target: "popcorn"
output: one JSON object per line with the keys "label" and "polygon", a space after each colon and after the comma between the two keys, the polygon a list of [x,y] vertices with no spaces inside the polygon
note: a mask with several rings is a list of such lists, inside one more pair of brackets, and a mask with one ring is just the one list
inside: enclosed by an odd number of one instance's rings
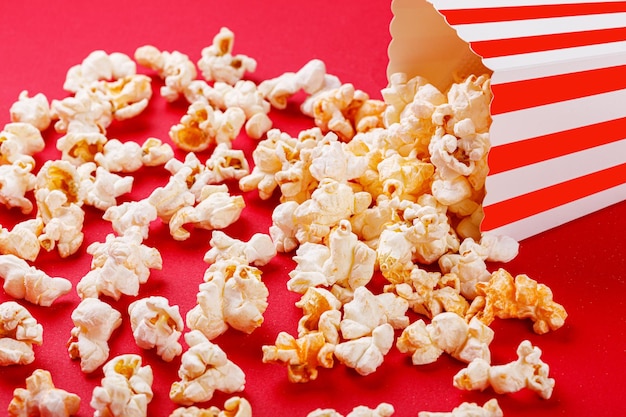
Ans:
{"label": "popcorn", "polygon": [[234,43],[234,33],[226,27],[222,27],[219,32],[213,39],[212,45],[202,49],[200,59],[197,63],[198,67],[201,71],[204,78],[208,81],[224,82],[233,85],[243,77],[246,72],[254,72],[257,64],[253,58],[243,55],[232,55],[232,51]]}
{"label": "popcorn", "polygon": [[230,147],[232,142],[239,134],[246,121],[246,117],[244,111],[238,107],[231,107],[223,111],[215,109],[210,105],[202,101],[197,101],[190,104],[186,113],[181,119],[179,123],[171,127],[169,135],[172,140],[177,147],[183,150],[193,152],[199,152],[207,149],[210,145],[224,143]]}
{"label": "popcorn", "polygon": [[487,257],[487,250],[477,243],[471,238],[466,238],[460,245],[458,253],[454,254],[446,254],[441,256],[438,261],[442,273],[453,273],[460,279],[460,292],[466,299],[471,300],[475,298],[477,294],[476,286],[480,282],[484,282],[489,281],[491,274],[487,269],[485,261]]}
{"label": "popcorn", "polygon": [[101,132],[97,126],[90,126],[88,129],[81,125],[79,129],[76,128],[76,124],[71,124],[66,134],[58,139],[56,145],[57,149],[62,153],[61,159],[72,163],[73,165],[78,166],[84,163],[95,161],[97,154],[101,153],[108,140],[106,136]]}
{"label": "popcorn", "polygon": [[153,396],[152,386],[153,380],[152,368],[148,365],[142,366],[142,361],[140,355],[130,354],[125,354],[114,357],[103,366],[104,377],[101,381],[101,385],[94,388],[90,404],[95,410],[94,417],[147,416],[147,407]]}
{"label": "popcorn", "polygon": [[26,193],[34,189],[36,182],[36,178],[32,171],[33,165],[20,160],[10,164],[0,165],[0,203],[4,204],[7,208],[19,208],[23,214],[28,214],[32,212],[33,206],[32,202],[26,197]]}
{"label": "popcorn", "polygon": [[390,323],[384,323],[373,329],[370,336],[366,336],[340,343],[335,346],[334,353],[336,358],[342,363],[349,367],[354,369],[361,375],[365,376],[374,372],[384,362],[384,357],[392,347],[394,339],[394,330]]}
{"label": "popcorn", "polygon": [[13,397],[8,407],[8,415],[11,417],[34,416],[48,416],[69,417],[78,413],[80,405],[80,396],[55,387],[52,380],[50,372],[42,369],[36,369],[26,380],[26,388],[18,388],[14,390]]}
{"label": "popcorn", "polygon": [[160,139],[151,137],[146,139],[141,147],[142,152],[141,159],[144,166],[157,166],[165,164],[174,157],[174,152],[172,147],[167,143],[163,143]]}
{"label": "popcorn", "polygon": [[489,349],[489,345],[493,339],[494,333],[490,328],[475,318],[471,320],[469,324],[457,314],[452,312],[442,312],[433,318],[430,324],[426,325],[423,320],[418,320],[404,329],[396,344],[399,351],[403,353],[411,353],[413,365],[427,364],[435,362],[442,353],[446,352],[458,360],[468,363],[478,357],[489,363],[491,357]]}
{"label": "popcorn", "polygon": [[553,301],[552,291],[545,284],[539,284],[524,274],[514,277],[505,270],[500,268],[492,274],[489,281],[476,284],[477,297],[472,301],[466,317],[476,317],[489,326],[495,317],[506,319],[511,317],[520,319],[529,318],[533,321],[533,329],[535,333],[542,334],[562,327],[567,316],[566,312],[563,306]]}
{"label": "popcorn", "polygon": [[131,141],[123,143],[116,139],[108,139],[93,157],[93,160],[100,166],[111,172],[132,172],[136,171],[143,166],[143,150],[140,145],[136,142]]}
{"label": "popcorn", "polygon": [[174,358],[182,353],[182,346],[178,341],[182,333],[184,325],[178,306],[169,306],[169,302],[166,298],[159,296],[152,296],[147,298],[142,298],[131,303],[128,308],[134,338],[139,347],[145,349],[150,349],[156,347],[157,353],[164,361],[171,362]]}
{"label": "popcorn", "polygon": [[79,89],[74,96],[70,96],[60,100],[52,100],[50,105],[52,118],[55,120],[54,128],[58,133],[75,132],[83,132],[104,133],[113,120],[113,110],[111,102],[101,94],[90,89]]}
{"label": "popcorn", "polygon": [[[394,408],[391,404],[385,403],[380,403],[375,409],[371,409],[365,406],[357,406],[345,417],[389,417],[395,412]],[[344,417],[333,409],[317,409],[307,414],[307,417]]]}
{"label": "popcorn", "polygon": [[11,254],[23,259],[30,261],[34,261],[40,252],[41,246],[38,238],[43,229],[43,222],[40,218],[36,218],[23,221],[17,224],[10,230],[0,226],[0,253],[5,254]]}
{"label": "popcorn", "polygon": [[113,230],[119,235],[124,235],[132,228],[137,228],[141,234],[143,239],[147,239],[151,222],[157,219],[157,208],[146,199],[142,199],[144,200],[125,202],[119,205],[115,205],[107,208],[102,217],[103,219],[112,223]]}
{"label": "popcorn", "polygon": [[38,239],[42,247],[48,252],[57,248],[59,254],[62,258],[66,258],[77,252],[82,244],[84,237],[82,229],[84,221],[85,213],[82,209],[82,199],[74,202],[67,197],[74,197],[71,193],[67,193],[63,190],[59,189],[47,190],[49,189],[36,189],[35,194],[38,210],[38,217],[44,222],[44,227]]}
{"label": "popcorn", "polygon": [[294,292],[303,293],[311,286],[337,286],[351,292],[362,286],[366,285],[372,278],[376,259],[374,250],[358,240],[357,236],[351,232],[351,226],[348,220],[341,220],[338,225],[330,234],[328,238],[328,246],[320,244],[306,242],[300,246],[294,259],[298,264],[294,270],[289,273],[290,279],[287,283],[287,288]]}
{"label": "popcorn", "polygon": [[245,242],[231,237],[221,231],[217,230],[212,232],[212,236],[210,241],[211,249],[206,252],[204,256],[204,261],[211,264],[221,260],[226,260],[236,258],[241,258],[248,264],[252,264],[258,266],[266,265],[277,253],[270,236],[266,234],[257,233],[252,236],[249,241]]}
{"label": "popcorn", "polygon": [[457,373],[454,377],[454,387],[465,390],[484,390],[490,386],[497,394],[517,392],[524,388],[534,391],[542,398],[547,399],[551,397],[555,383],[554,379],[548,377],[550,367],[542,361],[540,357],[542,352],[538,347],[534,347],[528,340],[523,340],[517,348],[518,360],[502,365],[491,365],[483,359],[477,358],[471,361],[468,366]]}
{"label": "popcorn", "polygon": [[438,107],[433,115],[433,121],[439,125],[443,126],[448,133],[453,132],[457,122],[468,118],[473,122],[476,132],[486,132],[491,124],[491,119],[489,111],[489,105],[492,99],[491,86],[491,81],[488,75],[471,75],[460,82],[452,84],[447,93],[447,103]]}
{"label": "popcorn", "polygon": [[97,166],[92,162],[88,162],[83,164],[76,169],[81,180],[80,186],[83,191],[84,199],[84,203],[102,210],[106,210],[111,207],[117,204],[116,198],[131,191],[134,180],[134,178],[130,176],[123,177],[110,172],[101,166]]}
{"label": "popcorn", "polygon": [[195,203],[196,199],[195,195],[189,190],[187,183],[187,179],[191,172],[191,168],[186,167],[179,171],[174,175],[172,175],[165,186],[155,188],[147,198],[147,202],[156,208],[157,216],[165,223],[169,223],[173,215],[179,210],[184,207],[191,206]]}
{"label": "popcorn", "polygon": [[295,383],[304,383],[317,379],[319,366],[326,368],[332,368],[334,363],[333,353],[335,345],[327,342],[323,333],[319,331],[316,331],[305,334],[297,339],[285,332],[281,332],[278,334],[274,345],[266,345],[262,347],[263,353],[263,363],[278,363],[287,366],[288,376],[289,381]]}
{"label": "popcorn", "polygon": [[0,165],[11,164],[20,162],[24,165],[31,165],[31,169],[35,164],[33,155],[44,150],[45,144],[41,132],[34,126],[25,122],[14,122],[6,124],[0,134]]}
{"label": "popcorn", "polygon": [[75,93],[82,89],[89,88],[95,81],[104,80],[118,79],[136,74],[136,66],[134,61],[129,57],[122,53],[116,52],[109,54],[102,50],[95,50],[88,55],[80,64],[72,66],[67,72],[65,82],[63,86],[64,90]]}
{"label": "popcorn", "polygon": [[301,69],[296,72],[287,72],[275,78],[262,81],[258,87],[259,90],[268,101],[277,109],[285,109],[289,98],[301,90],[310,95],[322,91],[328,90],[339,87],[341,83],[337,77],[327,74],[324,62],[318,59],[313,59],[305,64]]}
{"label": "popcorn", "polygon": [[30,313],[26,308],[15,302],[11,301],[0,303],[0,366],[5,366],[17,364],[21,364],[25,365],[33,362],[35,358],[33,349],[33,345],[41,345],[43,342],[43,328]]}
{"label": "popcorn", "polygon": [[303,310],[303,315],[298,323],[298,336],[301,337],[305,335],[319,330],[323,335],[326,341],[332,344],[339,344],[339,328],[341,320],[341,312],[342,302],[329,291],[325,289],[316,287],[309,287],[298,302],[294,304]]}
{"label": "popcorn", "polygon": [[118,79],[114,81],[100,81],[89,86],[92,90],[102,94],[111,104],[113,117],[117,120],[125,120],[134,117],[142,112],[147,106],[152,95],[151,82],[151,78],[142,74],[130,74]]}
{"label": "popcorn", "polygon": [[206,409],[202,409],[194,406],[188,407],[180,407],[173,411],[169,417],[252,417],[252,411],[250,403],[244,398],[236,396],[233,396],[225,401],[223,410],[220,410],[217,406],[212,406]]}
{"label": "popcorn", "polygon": [[378,175],[382,193],[391,199],[396,198],[403,200],[408,200],[415,201],[423,194],[430,190],[431,180],[434,173],[434,167],[431,163],[422,161],[418,159],[412,153],[405,157],[397,153],[393,152],[388,152],[383,160],[378,163],[377,167]]}
{"label": "popcorn", "polygon": [[311,149],[310,154],[311,163],[309,169],[311,174],[316,180],[320,181],[325,178],[329,178],[339,182],[346,182],[352,180],[361,176],[365,170],[367,165],[367,161],[364,157],[360,157],[349,151],[345,143],[339,141],[336,134],[330,132],[325,135],[323,139],[316,144],[315,148]]}
{"label": "popcorn", "polygon": [[71,331],[71,336],[68,342],[68,351],[71,359],[80,359],[80,365],[82,372],[87,373],[92,372],[105,363],[109,356],[109,351],[108,341],[114,331],[121,325],[122,321],[121,314],[108,304],[96,298],[84,298],[74,310],[71,315],[74,326]]}
{"label": "popcorn", "polygon": [[29,97],[28,91],[24,90],[18,95],[18,100],[11,105],[10,110],[10,118],[12,122],[18,122],[29,123],[41,131],[47,130],[51,123],[50,106],[47,98],[43,93],[38,93],[31,97]]}
{"label": "popcorn", "polygon": [[269,291],[261,279],[261,271],[250,265],[241,258],[217,259],[204,273],[204,283],[200,284],[197,296],[197,305],[188,312],[186,318],[186,324],[190,329],[201,331],[206,338],[211,340],[225,332],[229,326],[246,333],[251,333],[263,323],[263,315],[268,305],[267,300]]}
{"label": "popcorn", "polygon": [[153,70],[164,80],[165,85],[161,87],[160,93],[167,101],[172,102],[177,100],[190,84],[197,76],[197,71],[195,66],[188,56],[178,51],[169,52],[165,51],[160,51],[155,47],[151,45],[144,45],[135,50],[134,57],[138,64]]}
{"label": "popcorn", "polygon": [[295,222],[294,213],[298,206],[298,203],[294,201],[287,201],[276,206],[272,213],[272,224],[269,228],[269,233],[274,243],[277,252],[287,253],[292,251],[298,247],[300,243],[296,237],[297,228]]}
{"label": "popcorn", "polygon": [[48,307],[58,298],[70,292],[72,288],[72,283],[67,279],[59,277],[50,277],[44,272],[29,264],[24,260],[12,254],[0,255],[0,275],[4,280],[3,288],[8,295],[18,299],[23,299],[37,305]]}
{"label": "popcorn", "polygon": [[158,250],[142,244],[142,234],[138,228],[130,228],[123,236],[107,235],[105,242],[95,242],[89,245],[86,250],[88,254],[92,255],[91,269],[80,281],[77,285],[77,291],[81,299],[92,297],[97,298],[101,295],[109,296],[117,300],[123,295],[137,296],[139,290],[139,286],[148,280],[150,273],[150,269],[162,269],[162,259]]}
{"label": "popcorn", "polygon": [[209,230],[225,228],[238,220],[245,205],[245,202],[242,196],[230,196],[227,185],[223,184],[221,185],[208,185],[202,188],[201,201],[195,206],[186,206],[181,208],[174,213],[169,222],[170,233],[175,240],[187,240],[190,236],[190,232],[182,226],[189,224],[194,227]]}
{"label": "popcorn", "polygon": [[482,407],[475,403],[464,402],[450,412],[433,412],[423,411],[418,413],[418,417],[503,417],[503,413],[496,399],[487,400]]}
{"label": "popcorn", "polygon": [[245,381],[245,374],[238,366],[228,359],[223,350],[217,345],[210,342],[200,331],[193,330],[185,334],[185,340],[189,348],[182,356],[178,375],[181,380],[173,383],[169,395],[171,400],[178,404],[189,405],[210,400],[216,390],[226,393],[240,392],[244,389]]}
{"label": "popcorn", "polygon": [[219,82],[215,82],[216,89],[224,89],[223,98],[223,108],[238,107],[244,111],[246,118],[245,131],[250,138],[259,139],[271,128],[273,123],[268,114],[271,108],[270,104],[259,90],[254,82],[246,80],[238,80],[230,89]]}

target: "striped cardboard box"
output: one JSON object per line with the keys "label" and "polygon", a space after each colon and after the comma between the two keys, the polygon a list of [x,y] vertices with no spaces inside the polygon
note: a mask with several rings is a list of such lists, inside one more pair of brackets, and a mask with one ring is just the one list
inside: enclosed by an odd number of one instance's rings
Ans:
{"label": "striped cardboard box", "polygon": [[626,1],[524,0],[394,0],[388,73],[405,72],[410,76],[422,75],[444,91],[456,76],[491,72],[493,99],[491,107],[492,121],[490,136],[492,146],[489,156],[490,171],[486,182],[485,215],[481,230],[508,235],[520,240],[626,199]]}

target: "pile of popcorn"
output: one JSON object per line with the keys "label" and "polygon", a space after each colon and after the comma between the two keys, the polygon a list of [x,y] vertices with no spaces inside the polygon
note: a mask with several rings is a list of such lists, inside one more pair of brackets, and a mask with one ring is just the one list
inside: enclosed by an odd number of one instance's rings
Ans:
{"label": "pile of popcorn", "polygon": [[[301,297],[294,305],[303,312],[296,328],[279,332],[273,345],[262,346],[262,362],[285,366],[289,382],[304,383],[316,379],[320,368],[333,368],[338,361],[363,376],[376,372],[393,346],[410,357],[416,366],[435,362],[444,353],[468,365],[452,381],[461,390],[493,390],[497,395],[528,389],[549,400],[555,384],[538,348],[525,339],[518,346],[516,362],[492,365],[489,346],[495,335],[489,326],[495,318],[531,319],[535,333],[541,334],[561,328],[567,315],[548,287],[524,275],[513,276],[503,268],[489,272],[488,262],[508,262],[518,254],[518,244],[512,238],[480,233],[489,143],[490,76],[469,76],[442,93],[424,79],[394,73],[380,101],[327,73],[323,62],[315,58],[299,69],[256,84],[243,78],[257,68],[254,58],[233,54],[234,33],[223,27],[196,63],[178,51],[167,52],[150,45],[137,48],[133,57],[96,50],[68,71],[64,87],[70,96],[49,102],[41,92],[31,97],[24,91],[10,109],[11,120],[0,133],[0,203],[34,216],[8,229],[0,227],[0,272],[7,295],[44,307],[73,290],[69,279],[48,276],[34,265],[41,250],[56,251],[62,259],[72,256],[84,245],[85,206],[93,206],[112,227],[104,242],[90,242],[85,251],[92,256],[91,268],[74,288],[81,300],[70,316],[74,324],[68,343],[68,357],[79,362],[84,374],[101,368],[105,376],[89,401],[97,416],[146,416],[152,396],[153,372],[138,354],[122,354],[109,359],[109,337],[128,318],[137,346],[154,350],[167,363],[180,356],[179,380],[172,383],[169,397],[180,406],[170,416],[252,416],[251,404],[242,396],[232,396],[223,407],[199,408],[193,404],[209,401],[217,390],[229,394],[245,391],[245,373],[213,340],[230,328],[250,334],[263,325],[269,292],[262,278],[262,268],[275,257],[292,254],[295,265],[285,285]],[[210,247],[203,259],[209,265],[198,288],[196,305],[184,315],[163,296],[137,297],[151,270],[164,267],[160,251],[144,244],[156,220],[167,226],[174,241],[186,241],[196,227],[211,231]],[[137,73],[137,63],[163,80],[160,95],[168,102],[186,100],[188,110],[169,131],[170,142],[151,137],[141,144],[106,137],[111,122],[133,118],[146,108],[153,94],[150,77]],[[23,305],[11,301],[0,304],[0,365],[26,365],[34,362],[33,345],[43,344],[43,328]],[[8,415],[75,415],[81,399],[54,386],[50,372],[38,368],[14,394]],[[242,242],[220,230],[238,221],[251,191],[265,201],[278,194],[269,229]],[[305,94],[300,108],[316,125],[294,136],[273,127],[270,110],[282,110],[297,93]],[[119,197],[132,191],[134,173],[146,166],[161,167],[170,173],[169,181],[142,200],[117,203]],[[503,416],[495,398],[482,405],[463,403],[449,413],[419,412],[420,416]],[[34,155],[46,147],[41,133],[51,126],[61,135],[55,145],[62,156],[36,167]],[[384,402],[374,409],[358,406],[348,416],[391,416],[395,408]],[[250,161],[232,144],[241,134],[257,141]],[[126,312],[116,311],[107,300],[134,297]],[[382,292],[373,292],[368,285],[377,273],[387,282]],[[335,410],[317,409],[308,416],[341,416]],[[236,181],[241,193],[230,193],[226,181]],[[175,158],[175,149],[186,152],[183,161]],[[211,153],[203,163],[202,152]]]}

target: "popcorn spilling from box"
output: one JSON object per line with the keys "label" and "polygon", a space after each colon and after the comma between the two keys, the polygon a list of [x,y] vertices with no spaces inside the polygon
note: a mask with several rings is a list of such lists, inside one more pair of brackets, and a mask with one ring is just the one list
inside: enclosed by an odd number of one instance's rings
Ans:
{"label": "popcorn spilling from box", "polygon": [[[233,393],[245,390],[245,374],[213,340],[231,328],[249,334],[263,325],[270,293],[262,278],[263,268],[276,256],[293,256],[296,266],[287,274],[286,289],[301,296],[294,306],[303,312],[292,335],[286,328],[276,335],[275,344],[262,346],[262,362],[285,365],[290,382],[305,383],[341,363],[362,377],[375,373],[393,347],[410,356],[414,365],[433,363],[444,353],[470,365],[453,379],[455,387],[508,393],[528,386],[548,400],[555,385],[537,348],[522,342],[517,363],[491,366],[492,321],[496,318],[532,319],[534,332],[541,334],[563,327],[567,312],[553,300],[551,289],[522,274],[514,277],[504,269],[489,271],[490,262],[508,262],[518,254],[519,244],[511,237],[481,232],[490,142],[491,77],[487,74],[469,74],[442,92],[424,77],[394,73],[379,100],[327,73],[323,61],[313,59],[298,70],[256,84],[242,78],[257,67],[254,58],[232,54],[234,34],[224,27],[196,63],[204,79],[199,79],[195,62],[178,51],[166,52],[149,45],[136,49],[134,60],[163,79],[162,96],[167,102],[185,99],[189,107],[168,133],[172,144],[150,137],[142,145],[107,137],[106,130],[113,120],[122,121],[143,112],[152,96],[146,76],[137,75],[135,61],[122,54],[96,51],[68,72],[65,88],[74,95],[48,104],[46,96],[21,93],[11,112],[12,121],[0,133],[0,170],[6,169],[0,193],[0,202],[29,214],[34,206],[25,194],[33,190],[37,213],[35,218],[0,231],[0,270],[8,295],[45,306],[72,289],[67,279],[49,277],[26,262],[36,260],[41,248],[68,259],[83,247],[86,206],[96,209],[112,229],[103,242],[92,242],[85,248],[92,265],[75,287],[81,301],[72,313],[73,327],[68,345],[69,358],[79,359],[82,372],[91,373],[103,365],[104,378],[90,401],[97,414],[146,415],[152,396],[153,370],[136,355],[119,355],[109,360],[108,340],[121,323],[123,315],[102,299],[133,298],[126,311],[135,341],[141,349],[153,349],[166,363],[181,355],[178,381],[172,382],[169,397],[174,403],[187,406],[211,400],[215,391]],[[187,241],[196,227],[213,232],[204,259],[209,265],[196,294],[196,304],[183,315],[163,296],[136,298],[153,270],[164,267],[159,248],[144,244],[156,226],[166,227],[173,241]],[[2,303],[2,365],[34,362],[33,344],[42,344],[42,329],[25,309],[11,303]],[[249,192],[266,201],[278,193],[269,228],[244,241],[220,231],[243,217]],[[271,125],[270,109],[282,110],[297,92],[305,93],[300,109],[316,125],[293,136]],[[118,203],[118,198],[132,191],[134,173],[150,167],[170,173],[167,183],[152,190],[145,198]],[[61,136],[56,143],[61,159],[48,161],[36,171],[34,155],[44,149],[41,131],[52,123]],[[502,415],[496,401],[480,406],[464,404],[450,413],[479,412]],[[231,415],[251,415],[251,405],[243,398],[235,397],[224,405]],[[383,403],[375,410],[360,408],[348,415],[391,415],[394,407]],[[234,147],[243,134],[256,142],[251,156]],[[201,415],[202,409],[181,407],[171,415]],[[369,284],[378,275],[386,282],[380,291]],[[332,410],[316,410],[309,415],[340,415]],[[183,353],[181,335],[189,348]]]}

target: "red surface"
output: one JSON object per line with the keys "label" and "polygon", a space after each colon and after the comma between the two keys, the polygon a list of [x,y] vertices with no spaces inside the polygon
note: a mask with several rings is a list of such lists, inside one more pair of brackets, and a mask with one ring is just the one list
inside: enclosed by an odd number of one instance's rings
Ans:
{"label": "red surface", "polygon": [[[460,391],[452,386],[452,376],[465,365],[444,356],[434,365],[418,367],[410,365],[410,359],[393,348],[378,371],[364,378],[341,365],[320,372],[318,380],[300,385],[289,383],[283,366],[261,363],[261,345],[272,344],[280,330],[295,334],[300,311],[293,304],[299,298],[284,286],[294,265],[289,256],[280,256],[261,269],[271,295],[263,326],[248,336],[232,330],[215,340],[246,373],[246,389],[240,394],[250,401],[255,416],[304,416],[317,407],[331,407],[345,415],[357,405],[375,406],[384,400],[396,408],[395,417],[416,416],[420,410],[448,411],[463,401],[484,402],[495,395],[506,416],[620,416],[625,410],[622,384],[626,370],[626,262],[624,258],[626,223],[626,203],[621,203],[521,242],[520,255],[505,267],[514,274],[524,273],[552,288],[556,302],[562,303],[570,314],[563,329],[541,336],[533,334],[529,321],[500,320],[492,324],[496,335],[491,347],[494,364],[514,360],[517,344],[527,338],[540,347],[556,384],[552,398],[546,401],[527,391],[511,395]],[[388,2],[324,1],[311,2],[240,0],[233,2],[151,1],[142,6],[126,1],[112,0],[104,3],[74,2],[71,8],[46,1],[4,2],[0,5],[0,123],[9,122],[9,107],[24,88],[32,94],[43,92],[50,99],[68,96],[62,89],[66,70],[96,49],[132,54],[137,47],[150,43],[163,50],[180,50],[196,61],[222,25],[235,31],[235,51],[258,59],[258,70],[247,78],[258,81],[298,69],[312,57],[325,60],[329,72],[378,98],[386,82],[388,31],[391,14]],[[47,309],[22,302],[44,326],[44,344],[36,349],[36,360],[32,365],[6,367],[0,371],[0,410],[6,409],[13,393],[36,368],[50,369],[56,386],[74,392],[82,398],[80,416],[91,416],[90,395],[102,376],[100,369],[89,376],[81,373],[78,362],[69,360],[66,345],[72,325],[70,314],[80,299],[74,290]],[[141,287],[140,296],[165,295],[185,313],[194,306],[197,287],[207,266],[201,259],[209,246],[210,232],[193,230],[191,239],[183,243],[175,242],[164,225],[154,222],[147,244],[160,249],[164,259],[163,269],[152,273],[148,282]],[[127,316],[110,341],[112,355],[138,352],[153,369],[155,397],[149,406],[149,416],[167,416],[176,406],[168,399],[169,386],[177,379],[178,359],[166,365],[153,351],[143,351],[134,345]],[[153,100],[146,111],[135,119],[110,126],[107,137],[142,141],[150,135],[166,140],[168,130],[186,110],[183,104],[168,104],[158,96],[159,81],[155,79]],[[41,253],[36,265],[50,275],[66,277],[76,284],[89,269],[91,257],[84,252],[88,242],[102,242],[111,229],[96,210],[87,210],[86,241],[77,255],[61,261],[55,253]],[[255,232],[267,232],[273,202],[261,202],[255,193],[247,193],[243,218],[225,231],[244,240]],[[119,201],[143,198],[168,179],[162,168],[149,168],[136,175],[133,192]],[[293,134],[313,124],[312,120],[297,115],[297,99],[285,112],[272,112],[275,126]],[[0,223],[7,227],[24,218],[17,210],[0,209]],[[49,146],[37,162],[59,156],[53,144],[58,135],[52,130],[45,132]],[[254,144],[242,135],[233,145],[250,151]],[[123,312],[132,300],[125,296],[119,302],[107,301]],[[209,404],[221,407],[228,395],[216,394]],[[0,302],[11,298],[0,292]]]}

